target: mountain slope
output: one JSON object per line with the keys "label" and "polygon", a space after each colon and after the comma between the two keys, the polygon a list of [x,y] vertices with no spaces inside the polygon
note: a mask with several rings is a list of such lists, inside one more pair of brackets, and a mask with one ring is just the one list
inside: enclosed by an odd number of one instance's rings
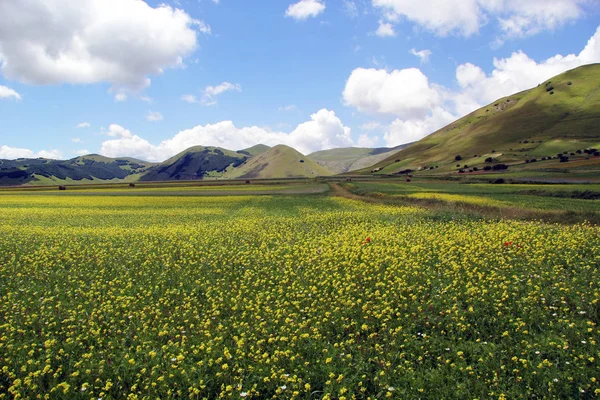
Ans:
{"label": "mountain slope", "polygon": [[237,151],[238,153],[243,154],[250,156],[256,156],[261,154],[269,150],[272,147],[262,144],[257,144],[257,145],[241,150]]}
{"label": "mountain slope", "polygon": [[333,173],[292,148],[284,145],[278,145],[271,148],[267,151],[249,160],[244,164],[226,174],[229,178],[252,179],[306,177],[327,176]]}
{"label": "mountain slope", "polygon": [[600,64],[591,64],[569,71],[542,83],[537,87],[501,99],[462,118],[383,160],[372,168],[361,171],[368,174],[375,169],[379,173],[395,173],[406,169],[433,168],[439,173],[456,173],[456,165],[468,164],[469,167],[486,165],[485,160],[491,158],[494,162],[510,164],[523,164],[534,157],[539,158],[558,157],[556,153],[564,153],[573,158],[585,158],[586,153],[576,151],[600,146]]}
{"label": "mountain slope", "polygon": [[167,160],[160,164],[149,169],[148,172],[141,176],[140,181],[194,180],[196,180],[212,177],[217,178],[222,177],[228,168],[234,168],[245,162],[250,156],[232,151],[215,147],[195,146],[184,151]]}
{"label": "mountain slope", "polygon": [[343,148],[338,148],[320,151],[309,154],[308,157],[315,161],[320,165],[335,173],[343,173],[369,167],[387,158],[398,151],[410,145],[406,144],[391,148],[359,148],[355,147]]}
{"label": "mountain slope", "polygon": [[136,180],[145,171],[154,164],[147,162],[130,158],[119,158],[115,159],[93,154],[74,158],[69,160],[32,159],[0,160],[0,185],[41,184],[82,183],[100,180]]}

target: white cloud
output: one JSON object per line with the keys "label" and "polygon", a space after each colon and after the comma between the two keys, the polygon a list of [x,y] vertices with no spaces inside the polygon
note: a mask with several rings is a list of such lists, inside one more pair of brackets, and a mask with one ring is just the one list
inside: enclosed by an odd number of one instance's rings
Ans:
{"label": "white cloud", "polygon": [[108,131],[105,132],[105,134],[111,137],[128,138],[130,138],[134,136],[130,131],[117,124],[110,124],[109,127]]}
{"label": "white cloud", "polygon": [[[216,86],[207,86],[204,90],[200,102],[202,105],[209,106],[215,105],[217,102],[216,97],[221,94],[228,91],[234,91],[241,92],[241,86],[238,84],[233,84],[229,82],[223,82]],[[181,98],[185,97],[184,101],[187,101],[191,99],[188,94]]]}
{"label": "white cloud", "polygon": [[375,35],[381,37],[392,37],[396,36],[393,26],[391,23],[383,21],[384,20],[379,20],[379,24],[378,28],[375,32]]}
{"label": "white cloud", "polygon": [[478,33],[481,27],[493,20],[497,22],[498,27],[505,37],[516,37],[534,34],[544,30],[552,30],[574,20],[581,18],[585,13],[582,5],[586,3],[593,3],[586,0],[439,0],[422,1],[403,0],[372,0],[373,6],[380,9],[385,18],[392,23],[404,18],[438,35],[443,36],[453,33],[468,36]]}
{"label": "white cloud", "polygon": [[373,6],[381,9],[388,20],[399,19],[403,17],[439,35],[444,36],[452,32],[456,31],[466,36],[476,33],[483,22],[483,16],[477,0],[433,0],[425,1],[403,0],[372,0]]}
{"label": "white cloud", "polygon": [[454,115],[441,107],[437,107],[432,110],[431,114],[423,118],[395,119],[390,125],[384,135],[384,139],[388,147],[394,147],[403,144],[417,141],[431,133],[445,126],[456,119]]}
{"label": "white cloud", "polygon": [[126,101],[128,97],[126,93],[120,92],[121,93],[117,93],[114,97],[115,102],[122,102]]}
{"label": "white cloud", "polygon": [[149,111],[149,112],[146,117],[147,120],[151,122],[156,122],[161,121],[164,119],[163,115],[159,112],[155,112]]}
{"label": "white cloud", "polygon": [[61,152],[57,150],[43,150],[39,152],[38,151],[37,156],[40,157],[50,159],[60,159],[61,157]]}
{"label": "white cloud", "polygon": [[378,143],[379,142],[379,138],[377,137],[373,137],[365,134],[361,134],[358,139],[357,144],[358,147],[362,147],[371,148],[375,147]]}
{"label": "white cloud", "polygon": [[[500,27],[504,31],[508,37],[518,37],[535,34],[544,30],[553,30],[561,26],[570,21],[576,20],[583,16],[584,12],[581,6],[587,0],[530,0],[526,1],[518,0],[505,0],[501,2],[496,0],[490,2],[490,11],[494,11],[499,9],[500,13],[497,17]],[[500,7],[496,3],[503,4]]]}
{"label": "white cloud", "polygon": [[140,0],[20,0],[0,2],[0,58],[1,72],[6,78],[32,84],[84,84],[107,82],[122,90],[140,90],[149,84],[148,76],[162,74],[164,69],[181,66],[184,58],[197,48],[197,31],[210,33],[210,28],[201,21],[192,19],[185,11],[163,4],[155,8]]}
{"label": "white cloud", "polygon": [[298,2],[290,5],[287,9],[285,13],[285,17],[290,17],[296,20],[305,20],[310,17],[315,17],[322,13],[326,9],[325,3],[318,0],[301,0]]}
{"label": "white cloud", "polygon": [[[22,98],[19,93],[18,93],[14,90],[5,86],[0,85],[0,99],[2,99],[9,98],[7,99],[13,98],[16,100],[22,100]],[[1,54],[0,55],[0,66],[2,65],[2,61]]]}
{"label": "white cloud", "polygon": [[38,157],[53,159],[60,159],[61,155],[60,151],[56,150],[44,150],[37,152],[37,153],[29,149],[10,147],[3,144],[0,148],[0,159],[6,159],[29,158],[40,158]]}
{"label": "white cloud", "polygon": [[361,130],[366,131],[372,131],[381,128],[382,124],[378,121],[373,121],[362,124],[360,127]]}
{"label": "white cloud", "polygon": [[154,100],[150,97],[146,96],[141,96],[140,99],[141,100],[144,102],[148,103],[152,103],[153,101]]}
{"label": "white cloud", "polygon": [[343,9],[346,14],[349,18],[353,19],[357,18],[359,14],[358,9],[358,8],[355,2],[350,0],[343,0]]}
{"label": "white cloud", "polygon": [[292,105],[287,105],[285,106],[279,107],[278,111],[283,111],[287,112],[296,111],[297,109],[296,105],[290,104]]}
{"label": "white cloud", "polygon": [[78,150],[74,153],[77,154],[75,155],[82,156],[90,154],[90,151],[86,149],[80,149],[82,150]]}
{"label": "white cloud", "polygon": [[430,57],[432,53],[430,50],[426,49],[418,51],[414,48],[410,50],[410,54],[411,54],[417,57],[421,60],[421,63],[425,63],[429,61],[429,57]]}
{"label": "white cloud", "polygon": [[77,123],[76,128],[88,128],[92,125],[88,122],[83,122],[78,124]]}
{"label": "white cloud", "polygon": [[419,69],[413,68],[401,70],[394,70],[390,72],[382,69],[370,69],[358,68],[351,72],[342,95],[345,104],[353,106],[362,112],[373,114],[382,114],[393,115],[405,118],[421,118],[427,115],[431,109],[440,104],[442,100],[439,88],[430,84],[428,79]]}
{"label": "white cloud", "polygon": [[83,143],[83,140],[81,138],[77,137],[73,138],[70,140],[74,143]]}
{"label": "white cloud", "polygon": [[311,115],[311,120],[298,125],[294,130],[289,133],[271,130],[255,126],[238,128],[230,121],[224,121],[213,124],[201,125],[179,132],[173,137],[158,144],[154,145],[120,126],[114,124],[109,127],[108,135],[116,138],[102,143],[101,154],[111,157],[126,156],[132,156],[151,161],[162,161],[190,147],[198,145],[217,146],[235,150],[252,146],[260,143],[269,145],[286,144],[305,154],[320,150],[338,147],[346,147],[354,145],[350,128],[346,127],[333,111],[323,109]]}
{"label": "white cloud", "polygon": [[196,103],[198,102],[197,98],[193,95],[189,94],[188,94],[181,96],[181,100],[182,100],[189,103]]}

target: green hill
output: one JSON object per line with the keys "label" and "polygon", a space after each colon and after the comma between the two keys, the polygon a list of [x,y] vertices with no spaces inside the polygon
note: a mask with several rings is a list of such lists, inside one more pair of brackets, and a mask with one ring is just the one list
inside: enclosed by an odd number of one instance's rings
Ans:
{"label": "green hill", "polygon": [[257,145],[241,150],[237,151],[238,153],[243,154],[250,156],[256,156],[261,154],[269,150],[272,147],[262,144],[257,144]]}
{"label": "green hill", "polygon": [[503,172],[531,176],[551,176],[559,171],[584,177],[598,174],[600,161],[590,149],[600,149],[600,64],[591,64],[569,71],[541,83],[538,87],[503,98],[462,118],[383,160],[371,168],[363,169],[362,173],[393,174],[409,169],[429,174],[458,174],[481,173],[482,169],[500,164],[508,165],[509,169]]}
{"label": "green hill", "polygon": [[309,154],[308,157],[315,161],[320,165],[335,173],[344,173],[369,167],[387,158],[398,151],[408,146],[408,144],[390,148],[360,148],[356,147],[342,148],[338,148],[320,151]]}
{"label": "green hill", "polygon": [[94,154],[75,158],[68,160],[32,159],[0,160],[0,185],[16,185],[29,184],[36,185],[69,183],[70,184],[94,182],[99,180],[104,181],[134,181],[150,167],[155,164],[130,158],[120,158],[114,159]]}
{"label": "green hill", "polygon": [[311,177],[332,175],[332,172],[319,165],[319,164],[290,147],[283,145],[278,145],[271,148],[267,151],[249,160],[244,164],[239,167],[228,172],[226,176],[229,178],[252,179],[304,177]]}
{"label": "green hill", "polygon": [[222,178],[227,170],[238,166],[248,160],[249,156],[241,153],[215,147],[195,146],[184,151],[167,160],[162,163],[151,168],[140,178],[140,181],[194,180],[210,178]]}

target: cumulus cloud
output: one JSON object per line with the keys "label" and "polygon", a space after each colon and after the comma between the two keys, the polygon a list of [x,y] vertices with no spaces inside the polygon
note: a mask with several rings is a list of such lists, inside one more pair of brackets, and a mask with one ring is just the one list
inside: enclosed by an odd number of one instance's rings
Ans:
{"label": "cumulus cloud", "polygon": [[345,104],[354,107],[359,111],[385,119],[391,116],[397,117],[387,128],[384,137],[387,145],[392,146],[417,140],[431,133],[456,119],[498,99],[520,91],[532,88],[554,76],[585,64],[600,62],[600,26],[579,54],[556,55],[539,63],[520,50],[506,58],[493,60],[494,70],[488,74],[480,67],[471,63],[460,64],[456,70],[456,80],[459,88],[453,90],[442,86],[430,83],[427,77],[418,69],[410,69],[389,71],[381,69],[355,69],[351,74],[342,95]]}
{"label": "cumulus cloud", "polygon": [[582,17],[585,13],[583,6],[588,0],[432,0],[425,2],[419,2],[411,0],[372,0],[373,7],[380,9],[385,18],[392,22],[397,21],[404,18],[438,35],[443,36],[453,33],[465,36],[470,36],[479,32],[480,28],[491,21],[495,21],[504,37],[514,37],[534,34],[544,30],[551,30]]}
{"label": "cumulus cloud", "polygon": [[428,79],[419,69],[413,68],[401,70],[394,70],[390,72],[383,69],[372,69],[356,68],[351,74],[347,81],[342,96],[345,104],[356,108],[360,111],[372,114],[382,114],[393,115],[403,118],[425,117],[431,109],[440,104],[442,100],[439,88],[431,84]]}
{"label": "cumulus cloud", "polygon": [[78,124],[77,123],[76,128],[88,128],[92,125],[88,122],[83,122]]}
{"label": "cumulus cloud", "polygon": [[181,131],[171,138],[154,145],[121,126],[114,124],[110,126],[106,134],[115,138],[102,143],[101,154],[111,157],[132,156],[151,161],[162,161],[190,147],[198,145],[216,146],[234,150],[246,148],[260,143],[269,145],[286,144],[305,154],[320,150],[338,147],[346,147],[354,145],[350,128],[346,127],[333,111],[323,109],[311,115],[311,120],[300,124],[290,133],[275,131],[255,126],[238,128],[230,121],[224,121],[213,124],[201,125]]}
{"label": "cumulus cloud", "polygon": [[140,90],[149,84],[148,76],[161,74],[167,68],[182,66],[184,57],[196,49],[198,31],[210,34],[210,27],[201,21],[194,19],[182,10],[163,4],[155,8],[140,0],[20,0],[16,1],[0,1],[0,70],[6,78],[32,84],[84,84],[107,82],[120,90]]}
{"label": "cumulus cloud", "polygon": [[6,159],[29,158],[37,158],[60,159],[61,155],[60,151],[56,150],[42,150],[38,152],[35,152],[29,149],[10,147],[11,146],[2,145],[0,148],[0,159]]}
{"label": "cumulus cloud", "polygon": [[431,114],[423,118],[395,119],[389,126],[384,134],[384,139],[387,146],[392,147],[407,143],[418,141],[433,132],[445,126],[457,118],[450,112],[442,107],[437,107],[432,110]]}
{"label": "cumulus cloud", "polygon": [[[22,98],[19,93],[18,93],[14,90],[5,86],[0,85],[0,99],[9,99],[22,100]],[[2,61],[0,57],[0,66]]]}
{"label": "cumulus cloud", "polygon": [[426,49],[418,51],[414,48],[410,50],[410,54],[411,54],[417,57],[421,60],[421,63],[425,63],[429,61],[429,57],[430,57],[432,53],[430,50]]}
{"label": "cumulus cloud", "polygon": [[379,140],[379,138],[374,136],[370,136],[365,134],[361,134],[358,139],[357,144],[358,147],[363,147],[370,148],[374,147],[378,144]]}
{"label": "cumulus cloud", "polygon": [[157,112],[149,111],[146,117],[147,120],[151,122],[156,122],[161,121],[164,119],[163,115],[159,112]]}
{"label": "cumulus cloud", "polygon": [[403,0],[372,0],[373,6],[382,10],[388,19],[393,20],[398,20],[403,17],[431,31],[443,36],[456,31],[466,36],[470,36],[478,31],[479,27],[483,22],[483,16],[480,8],[476,0],[435,0],[425,1]]}
{"label": "cumulus cloud", "polygon": [[325,3],[318,0],[301,0],[298,2],[290,5],[287,9],[285,13],[285,17],[290,17],[296,20],[305,20],[311,17],[315,17],[322,13],[326,9]]}

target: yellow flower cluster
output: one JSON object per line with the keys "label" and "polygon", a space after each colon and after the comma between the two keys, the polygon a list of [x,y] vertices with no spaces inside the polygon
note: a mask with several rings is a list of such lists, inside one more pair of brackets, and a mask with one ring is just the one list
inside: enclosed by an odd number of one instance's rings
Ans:
{"label": "yellow flower cluster", "polygon": [[493,222],[441,219],[421,209],[384,206],[322,196],[155,197],[4,195],[0,200],[0,398],[122,399],[191,398],[367,399],[386,398],[550,398],[593,397],[600,394],[600,229],[588,225],[566,226],[519,222]]}

